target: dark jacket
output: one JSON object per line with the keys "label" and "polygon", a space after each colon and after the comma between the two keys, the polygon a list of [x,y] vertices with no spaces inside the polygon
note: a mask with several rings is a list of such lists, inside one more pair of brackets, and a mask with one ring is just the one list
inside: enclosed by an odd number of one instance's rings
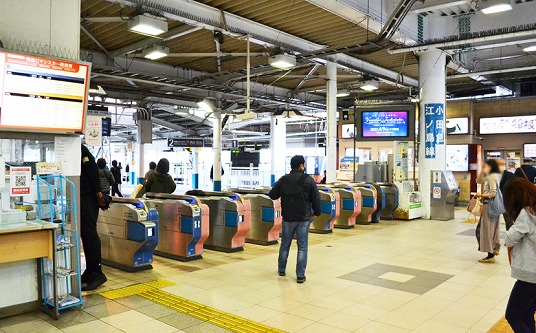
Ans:
{"label": "dark jacket", "polygon": [[85,196],[89,195],[96,199],[96,194],[101,192],[100,182],[99,175],[99,170],[95,161],[94,157],[85,145],[81,145],[81,164],[80,187],[80,195]]}
{"label": "dark jacket", "polygon": [[122,184],[121,173],[121,169],[118,167],[112,167],[110,170],[114,178],[115,182],[115,184]]}
{"label": "dark jacket", "polygon": [[[213,180],[213,167],[212,165],[210,172],[210,180]],[[225,175],[224,174],[224,170],[222,166],[221,168],[221,176]]]}
{"label": "dark jacket", "polygon": [[106,169],[99,169],[99,173],[100,185],[102,193],[106,194],[110,194],[110,187],[115,184],[115,179],[113,175],[109,169],[105,168]]}
{"label": "dark jacket", "polygon": [[507,182],[512,179],[515,178],[515,175],[511,172],[507,170],[504,170],[500,181],[499,186],[501,193],[502,193]]}
{"label": "dark jacket", "polygon": [[149,178],[145,184],[145,192],[161,193],[165,193],[170,194],[174,192],[176,188],[175,182],[171,176],[166,173],[161,173],[155,170],[149,177]]}
{"label": "dark jacket", "polygon": [[[304,198],[306,203],[306,208],[303,214],[303,221],[307,221],[311,219],[312,213],[318,217],[321,213],[321,203],[317,185],[312,177],[307,176],[302,185]],[[282,178],[289,176],[291,181],[298,182],[303,173],[301,170],[292,170],[289,174],[284,176],[277,181],[269,193],[270,199],[276,200],[280,198],[282,193]],[[289,222],[302,222],[300,221],[289,221],[285,220],[285,216],[293,215],[297,212],[286,212],[284,209],[282,212],[283,220]]]}
{"label": "dark jacket", "polygon": [[530,182],[535,183],[536,175],[536,168],[530,165],[521,165],[521,167],[516,169],[515,173],[514,173],[516,177],[521,178],[525,178],[525,176],[521,170],[522,168],[525,173],[527,177]]}

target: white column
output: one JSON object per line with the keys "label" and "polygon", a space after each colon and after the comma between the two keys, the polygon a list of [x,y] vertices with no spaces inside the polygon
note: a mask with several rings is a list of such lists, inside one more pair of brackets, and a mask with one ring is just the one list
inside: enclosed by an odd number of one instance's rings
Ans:
{"label": "white column", "polygon": [[271,119],[270,128],[271,132],[270,133],[271,169],[271,186],[273,186],[279,176],[283,175],[288,167],[286,168],[285,164],[286,138],[286,123],[284,119],[280,118],[272,117]]}
{"label": "white column", "polygon": [[326,168],[326,182],[332,182],[336,181],[337,136],[337,81],[337,65],[332,62],[327,62],[327,121]]}
{"label": "white column", "polygon": [[423,215],[424,218],[430,218],[431,186],[431,170],[445,170],[445,154],[446,150],[445,145],[445,134],[446,74],[445,70],[446,64],[446,58],[445,53],[439,50],[430,50],[419,54],[419,79],[420,91],[419,150],[419,189],[422,195]]}
{"label": "white column", "polygon": [[221,112],[222,111],[218,110],[214,111],[213,132],[213,150],[214,154],[213,175],[213,191],[221,191],[221,175],[221,141],[222,123]]}
{"label": "white column", "polygon": [[192,188],[194,189],[198,189],[199,187],[199,152],[198,148],[192,148]]}
{"label": "white column", "polygon": [[[137,144],[138,156],[138,164],[137,168],[133,169],[138,173],[135,175],[137,178],[137,182],[134,184],[144,184],[145,180],[144,174],[145,162],[145,145],[142,143],[138,142]],[[140,140],[139,137],[138,140]]]}

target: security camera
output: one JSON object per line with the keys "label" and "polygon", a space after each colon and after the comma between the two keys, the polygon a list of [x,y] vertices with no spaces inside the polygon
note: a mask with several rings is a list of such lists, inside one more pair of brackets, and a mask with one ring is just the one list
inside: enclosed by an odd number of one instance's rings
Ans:
{"label": "security camera", "polygon": [[484,138],[479,136],[475,136],[474,139],[477,140],[483,141],[484,139]]}

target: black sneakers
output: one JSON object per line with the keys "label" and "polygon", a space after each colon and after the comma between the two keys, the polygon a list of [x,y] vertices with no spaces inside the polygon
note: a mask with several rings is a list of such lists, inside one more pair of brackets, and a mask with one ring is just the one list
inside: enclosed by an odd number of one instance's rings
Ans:
{"label": "black sneakers", "polygon": [[82,287],[82,291],[91,291],[96,289],[107,281],[107,277],[103,274],[101,274],[99,275],[90,281],[84,286]]}
{"label": "black sneakers", "polygon": [[305,276],[303,277],[297,277],[297,282],[298,284],[302,284],[306,281],[306,277]]}
{"label": "black sneakers", "polygon": [[283,277],[287,275],[286,274],[285,272],[278,272],[279,276]]}

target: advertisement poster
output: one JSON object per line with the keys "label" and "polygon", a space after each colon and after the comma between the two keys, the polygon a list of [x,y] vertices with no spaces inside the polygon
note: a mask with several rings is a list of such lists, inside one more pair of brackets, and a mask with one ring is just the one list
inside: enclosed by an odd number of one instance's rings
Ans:
{"label": "advertisement poster", "polygon": [[354,138],[354,125],[352,124],[343,124],[341,127],[341,135],[340,137],[344,139],[353,138]]}
{"label": "advertisement poster", "polygon": [[98,147],[102,146],[102,118],[98,116],[88,116],[86,120],[85,139],[86,145],[93,147]]}
{"label": "advertisement poster", "polygon": [[362,112],[362,137],[366,138],[383,137],[407,137],[409,130],[409,115],[407,111],[382,111],[378,112]]}
{"label": "advertisement poster", "polygon": [[354,177],[354,169],[356,173],[358,169],[359,158],[357,155],[354,160],[354,156],[344,156],[340,161],[339,166],[339,170],[337,176],[337,180],[342,181],[353,181]]}
{"label": "advertisement poster", "polygon": [[30,195],[31,173],[31,167],[10,167],[10,176],[11,196]]}
{"label": "advertisement poster", "polygon": [[54,147],[55,155],[55,162],[61,166],[62,174],[65,176],[80,176],[81,170],[81,144],[80,135],[75,137],[55,137],[55,143]]}
{"label": "advertisement poster", "polygon": [[430,104],[425,104],[425,158],[430,159],[436,157],[436,145],[443,145],[445,142],[444,133],[445,124],[444,120],[445,110],[444,104],[438,103],[434,103]]}
{"label": "advertisement poster", "polygon": [[480,118],[480,134],[496,134],[519,133],[532,133],[536,132],[536,115],[531,115],[529,116],[522,116],[502,117],[484,118]]}
{"label": "advertisement poster", "polygon": [[456,171],[467,172],[469,168],[469,149],[468,145],[446,145],[446,169],[452,171]]}
{"label": "advertisement poster", "polygon": [[409,146],[408,142],[395,141],[394,158],[395,167],[394,171],[395,175],[395,180],[399,181],[403,181],[408,179],[408,158]]}
{"label": "advertisement poster", "polygon": [[448,135],[455,134],[469,134],[469,118],[465,117],[461,118],[450,118],[446,120],[446,131]]}
{"label": "advertisement poster", "polygon": [[536,144],[524,144],[524,150],[523,148],[524,157],[536,158]]}

